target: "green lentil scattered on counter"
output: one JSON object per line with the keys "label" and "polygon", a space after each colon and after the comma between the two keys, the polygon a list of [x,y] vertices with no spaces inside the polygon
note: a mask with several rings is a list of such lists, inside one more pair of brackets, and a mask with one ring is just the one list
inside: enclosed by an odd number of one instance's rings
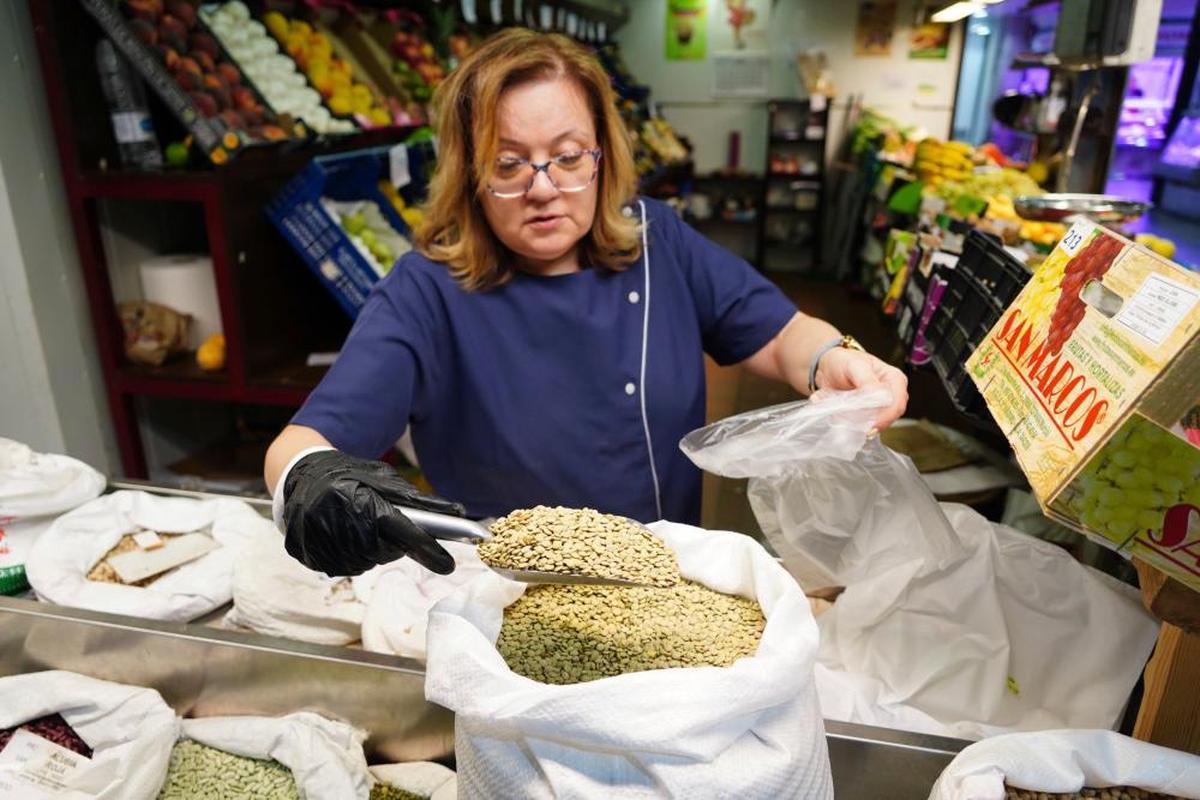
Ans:
{"label": "green lentil scattered on counter", "polygon": [[673,551],[660,539],[630,520],[590,509],[538,506],[531,509],[516,510],[494,522],[490,528],[493,538],[478,545],[478,554],[485,563],[500,568],[531,570],[629,580],[655,586],[667,587],[677,584],[680,578],[677,560]]}
{"label": "green lentil scattered on counter", "polygon": [[415,794],[386,783],[379,782],[372,786],[370,793],[369,800],[428,800],[428,798]]}
{"label": "green lentil scattered on counter", "polygon": [[756,601],[716,592],[692,581],[684,581],[675,587],[659,588],[555,584],[532,586],[506,610],[496,646],[511,670],[526,677],[550,684],[573,684],[631,672],[677,667],[712,666],[724,667],[756,652],[766,621]]}
{"label": "green lentil scattered on counter", "polygon": [[166,779],[157,800],[299,800],[299,794],[292,771],[273,760],[263,760],[237,756],[187,739],[176,744],[171,754]]}
{"label": "green lentil scattered on counter", "polygon": [[1184,800],[1184,798],[1159,793],[1134,787],[1083,788],[1079,793],[1047,793],[1006,786],[1006,800],[1077,800],[1081,799],[1096,800]]}

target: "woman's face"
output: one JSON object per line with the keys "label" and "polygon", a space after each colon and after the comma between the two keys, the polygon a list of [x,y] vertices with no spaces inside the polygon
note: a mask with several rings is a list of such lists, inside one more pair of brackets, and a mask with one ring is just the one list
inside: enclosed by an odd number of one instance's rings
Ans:
{"label": "woman's face", "polygon": [[[592,227],[597,199],[597,180],[580,192],[559,192],[551,183],[544,170],[537,173],[533,185],[524,196],[502,199],[485,190],[483,200],[484,216],[498,239],[516,256],[520,269],[541,274],[555,274],[578,270],[577,245]],[[597,148],[596,132],[586,95],[572,80],[555,78],[521,84],[506,90],[501,96],[498,108],[499,159],[519,158],[540,165],[560,155]]]}

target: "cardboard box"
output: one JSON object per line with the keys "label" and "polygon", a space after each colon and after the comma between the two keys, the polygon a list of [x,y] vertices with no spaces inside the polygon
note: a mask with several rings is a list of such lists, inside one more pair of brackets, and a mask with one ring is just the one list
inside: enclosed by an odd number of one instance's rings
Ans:
{"label": "cardboard box", "polygon": [[1200,277],[1092,223],[1078,223],[1068,233],[968,360],[967,369],[1013,448],[1046,514],[1087,534],[1127,556],[1135,556],[1200,591]]}

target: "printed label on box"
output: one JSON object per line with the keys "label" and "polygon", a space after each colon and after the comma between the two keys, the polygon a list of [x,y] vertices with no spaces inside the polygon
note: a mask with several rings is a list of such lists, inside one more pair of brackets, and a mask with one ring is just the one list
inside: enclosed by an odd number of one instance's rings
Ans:
{"label": "printed label on box", "polygon": [[1160,275],[1149,275],[1132,298],[1127,299],[1114,319],[1157,345],[1161,345],[1192,310],[1200,298],[1200,293]]}

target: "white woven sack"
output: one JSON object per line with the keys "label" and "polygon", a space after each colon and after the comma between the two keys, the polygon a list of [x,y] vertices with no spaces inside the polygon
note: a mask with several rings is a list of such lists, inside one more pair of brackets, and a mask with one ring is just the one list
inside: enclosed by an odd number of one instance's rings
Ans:
{"label": "white woven sack", "polygon": [[933,788],[929,800],[1005,800],[1005,781],[1016,787],[1045,793],[1074,793],[1085,787],[1130,786],[1194,800],[1200,800],[1200,757],[1143,742],[1106,730],[1049,730],[1038,732],[1007,734],[978,742],[964,749],[946,768]]}
{"label": "white woven sack", "polygon": [[186,719],[182,721],[180,737],[232,754],[250,758],[275,760],[292,771],[301,800],[325,800],[335,798],[349,800],[368,800],[371,781],[362,747],[365,735],[347,724],[327,719],[313,712],[299,712],[276,718],[245,716]]}
{"label": "white woven sack", "polygon": [[456,749],[459,795],[463,798],[615,798],[703,797],[710,798],[790,797],[818,800],[833,797],[827,747],[812,680],[818,635],[808,602],[793,579],[752,538],[659,521],[649,527],[677,553],[682,575],[721,592],[756,598],[768,621],[757,653],[728,666],[644,671],[573,685],[547,685],[512,673],[495,647],[504,609],[524,592],[525,586],[491,574],[482,575],[435,606],[429,617],[426,697],[456,712]]}
{"label": "white woven sack", "polygon": [[32,517],[44,517],[64,513],[99,495],[105,487],[105,477],[83,462],[63,455],[35,453],[25,445],[9,439],[0,438],[0,519],[22,519]]}
{"label": "white woven sack", "polygon": [[54,797],[65,800],[151,800],[158,795],[178,727],[177,717],[156,691],[104,681],[66,671],[47,671],[0,678],[0,728],[8,728],[57,712],[94,751],[89,765],[74,773],[67,779],[67,789]]}
{"label": "white woven sack", "polygon": [[[59,518],[37,539],[26,564],[27,579],[40,599],[61,605],[169,621],[191,621],[217,608],[231,600],[233,569],[241,549],[255,532],[274,531],[273,525],[242,501],[230,498],[203,500],[162,497],[135,491],[123,491],[100,497]],[[86,575],[124,535],[143,529],[176,534],[207,531],[221,547],[170,571],[145,588],[89,580]]]}
{"label": "white woven sack", "polygon": [[368,597],[362,628],[362,641],[364,649],[418,659],[425,659],[428,614],[436,603],[479,575],[489,571],[478,557],[475,546],[451,541],[441,543],[455,559],[456,569],[448,575],[433,573],[408,557],[368,571],[354,582],[357,595]]}
{"label": "white woven sack", "polygon": [[286,552],[283,537],[272,525],[254,536],[242,559],[235,565],[233,580],[233,607],[224,618],[225,625],[310,643],[330,645],[346,645],[360,640],[366,606],[356,589],[357,579],[331,577],[307,568]]}

